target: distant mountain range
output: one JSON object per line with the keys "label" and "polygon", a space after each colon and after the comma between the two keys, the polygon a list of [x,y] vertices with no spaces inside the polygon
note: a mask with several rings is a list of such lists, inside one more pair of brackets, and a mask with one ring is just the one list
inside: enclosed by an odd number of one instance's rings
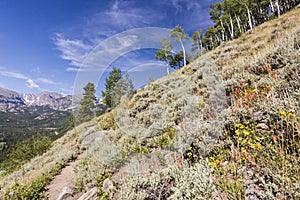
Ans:
{"label": "distant mountain range", "polygon": [[72,96],[70,95],[65,95],[53,92],[44,92],[37,94],[23,94],[13,91],[2,88],[0,88],[0,111],[7,112],[14,112],[22,110],[22,108],[26,107],[35,106],[49,106],[50,109],[61,111],[66,111],[70,109],[71,108],[72,100]]}

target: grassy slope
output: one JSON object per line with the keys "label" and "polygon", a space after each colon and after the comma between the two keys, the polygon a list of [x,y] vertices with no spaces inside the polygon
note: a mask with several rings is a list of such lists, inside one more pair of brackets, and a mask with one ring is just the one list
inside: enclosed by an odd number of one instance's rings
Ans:
{"label": "grassy slope", "polygon": [[[105,173],[104,167],[115,171],[114,179],[117,183],[121,179],[116,176],[126,161],[130,163],[130,156],[145,154],[157,162],[157,157],[166,160],[166,156],[170,156],[172,151],[185,154],[183,159],[189,163],[202,162],[200,157],[206,157],[209,161],[211,167],[202,165],[182,167],[182,161],[169,171],[158,177],[154,174],[149,178],[145,178],[139,181],[131,179],[125,184],[118,183],[119,196],[127,199],[156,194],[160,191],[169,196],[176,191],[179,199],[180,191],[186,190],[182,186],[189,182],[184,177],[193,181],[188,172],[197,176],[197,172],[206,170],[210,168],[214,170],[214,188],[216,196],[223,196],[231,198],[244,196],[253,187],[260,192],[262,197],[272,198],[270,192],[280,198],[290,195],[298,188],[294,183],[299,182],[299,160],[297,160],[299,144],[299,92],[300,88],[299,73],[299,50],[294,48],[294,38],[300,42],[300,30],[297,26],[300,22],[299,7],[275,20],[266,23],[254,29],[254,34],[246,34],[204,55],[186,67],[171,75],[150,84],[139,91],[129,102],[125,102],[114,111],[117,127],[102,143],[88,137],[96,134],[100,127],[105,128],[112,126],[114,120],[108,114],[78,127],[58,140],[50,151],[41,156],[34,159],[20,170],[10,175],[0,178],[1,194],[16,181],[23,184],[29,183],[44,173],[49,173],[53,167],[59,163],[66,164],[68,160],[76,158],[79,153],[83,153],[83,160],[77,171],[77,180],[81,188],[101,185],[99,171]],[[264,180],[274,184],[267,187],[259,186]],[[109,159],[104,156],[106,149],[111,150]],[[148,184],[147,189],[138,184],[143,182]],[[175,132],[175,138],[170,136],[170,132]],[[131,118],[123,118],[127,112]],[[182,176],[173,177],[174,172]],[[162,162],[157,168],[164,167]],[[252,174],[264,174],[256,177]],[[166,113],[162,118],[160,113]],[[208,143],[214,146],[212,150]],[[175,139],[183,141],[179,143]],[[176,188],[171,189],[171,185]]]}

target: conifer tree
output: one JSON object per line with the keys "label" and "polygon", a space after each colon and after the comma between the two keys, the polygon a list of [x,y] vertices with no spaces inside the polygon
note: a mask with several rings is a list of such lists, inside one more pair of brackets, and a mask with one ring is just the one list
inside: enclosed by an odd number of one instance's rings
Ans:
{"label": "conifer tree", "polygon": [[87,85],[83,88],[84,90],[83,97],[80,103],[81,105],[81,107],[79,111],[79,118],[81,122],[84,122],[90,120],[94,115],[93,109],[95,109],[95,101],[96,97],[95,96],[95,91],[96,93],[95,87],[93,83],[87,83]]}
{"label": "conifer tree", "polygon": [[104,104],[110,108],[114,107],[113,106],[113,93],[117,83],[122,78],[121,71],[120,69],[113,67],[113,68],[109,75],[106,79],[105,87],[105,91],[102,91],[102,95]]}

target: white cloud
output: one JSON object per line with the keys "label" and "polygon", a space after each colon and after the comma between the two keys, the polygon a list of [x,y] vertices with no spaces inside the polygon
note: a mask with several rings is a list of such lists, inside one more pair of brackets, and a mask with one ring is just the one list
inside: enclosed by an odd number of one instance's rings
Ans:
{"label": "white cloud", "polygon": [[25,82],[27,82],[26,86],[31,89],[34,89],[39,88],[39,84],[38,86],[32,79],[29,79]]}
{"label": "white cloud", "polygon": [[38,77],[37,82],[51,85],[58,85],[61,83],[55,82],[54,81],[44,78],[39,78]]}
{"label": "white cloud", "polygon": [[6,71],[0,71],[0,76],[11,77],[11,78],[24,79],[28,79],[28,77],[22,74],[14,72]]}
{"label": "white cloud", "polygon": [[71,72],[76,72],[80,71],[80,68],[68,67],[66,70],[66,71]]}
{"label": "white cloud", "polygon": [[[39,84],[38,86],[32,79],[27,76],[20,73],[8,71],[4,71],[0,71],[0,76],[3,76],[13,78],[19,79],[26,80],[26,86],[31,89],[38,88],[39,88]],[[3,70],[3,68],[1,69]]]}
{"label": "white cloud", "polygon": [[106,12],[105,13],[109,18],[111,23],[115,25],[121,26],[126,28],[130,28],[139,27],[142,25],[149,25],[156,20],[161,19],[163,14],[163,13],[158,14],[153,10],[147,9],[147,7],[141,8],[143,7],[138,7],[132,2],[116,0],[113,4],[111,8]]}
{"label": "white cloud", "polygon": [[91,49],[92,49],[92,46],[88,44],[86,44],[81,40],[74,40],[66,38],[61,34],[57,33],[56,33],[54,38],[54,42],[57,47],[60,52],[61,50],[61,57],[62,59],[70,61],[70,65],[76,66],[80,66],[83,60]]}
{"label": "white cloud", "polygon": [[140,72],[144,72],[149,71],[147,72],[155,71],[157,70],[166,67],[164,66],[166,65],[161,62],[149,62],[147,63],[141,64],[136,66],[136,67],[130,69],[129,72],[130,73]]}

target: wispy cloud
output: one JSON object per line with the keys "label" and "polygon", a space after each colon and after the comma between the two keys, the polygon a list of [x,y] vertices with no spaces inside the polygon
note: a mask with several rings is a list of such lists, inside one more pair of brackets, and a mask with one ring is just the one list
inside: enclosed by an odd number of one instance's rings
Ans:
{"label": "wispy cloud", "polygon": [[25,80],[26,84],[25,84],[28,88],[33,89],[41,89],[39,84],[36,83],[41,83],[51,85],[59,85],[60,83],[55,82],[51,80],[44,78],[39,78],[35,79],[35,80],[30,77],[25,75],[21,73],[9,71],[5,70],[5,68],[1,67],[0,76],[12,78],[18,79]]}
{"label": "wispy cloud", "polygon": [[57,82],[56,82],[52,80],[44,78],[39,78],[38,77],[37,82],[51,85],[58,85],[61,83]]}
{"label": "wispy cloud", "polygon": [[70,61],[70,65],[76,66],[80,66],[82,64],[81,63],[88,53],[92,48],[92,46],[88,44],[86,44],[81,40],[74,40],[66,38],[61,34],[60,33],[56,33],[54,39],[54,43],[57,47],[57,48],[61,53],[61,57],[62,59]]}
{"label": "wispy cloud", "polygon": [[38,89],[39,87],[39,85],[35,83],[32,79],[27,76],[24,75],[20,73],[8,71],[0,71],[0,76],[8,77],[13,78],[19,79],[26,80],[26,86],[31,89]]}
{"label": "wispy cloud", "polygon": [[0,71],[0,76],[11,77],[11,78],[24,79],[24,80],[29,79],[28,77],[22,74],[16,72],[4,71]]}
{"label": "wispy cloud", "polygon": [[36,84],[32,79],[29,79],[25,82],[27,82],[26,86],[31,89],[38,89],[39,87],[40,86]]}
{"label": "wispy cloud", "polygon": [[80,68],[70,67],[69,66],[66,70],[66,71],[71,72],[79,72],[80,70]]}
{"label": "wispy cloud", "polygon": [[118,26],[122,26],[122,27],[127,29],[130,28],[134,28],[144,26],[148,26],[155,21],[162,18],[164,13],[160,13],[160,15],[154,10],[147,9],[147,7],[137,7],[135,2],[124,1],[116,0],[112,5],[110,9],[104,13],[109,17],[110,21],[111,22]]}

